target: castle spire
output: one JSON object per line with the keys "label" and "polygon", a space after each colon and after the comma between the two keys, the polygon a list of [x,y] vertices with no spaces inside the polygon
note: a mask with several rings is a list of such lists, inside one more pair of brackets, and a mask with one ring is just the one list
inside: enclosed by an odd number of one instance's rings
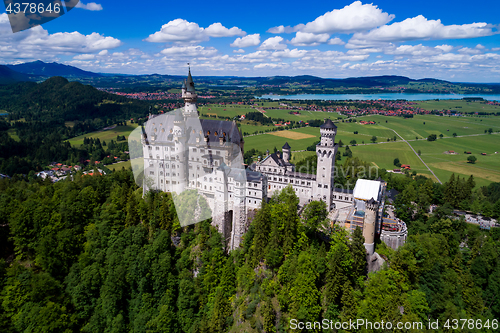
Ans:
{"label": "castle spire", "polygon": [[197,97],[196,91],[195,91],[193,79],[190,70],[189,66],[188,72],[188,76],[185,80],[182,87],[182,98],[184,99],[185,103],[184,111],[183,112],[184,118],[195,117],[199,116],[196,105]]}

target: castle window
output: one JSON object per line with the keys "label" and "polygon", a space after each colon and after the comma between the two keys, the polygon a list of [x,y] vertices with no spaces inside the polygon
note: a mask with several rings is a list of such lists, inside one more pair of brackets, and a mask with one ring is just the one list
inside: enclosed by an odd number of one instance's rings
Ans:
{"label": "castle window", "polygon": [[177,181],[172,181],[172,185],[173,183],[175,186],[176,182]]}
{"label": "castle window", "polygon": [[150,175],[154,175],[154,171],[150,171]]}
{"label": "castle window", "polygon": [[216,137],[218,135],[217,131],[215,131],[214,134]]}
{"label": "castle window", "polygon": [[155,157],[158,159],[160,159],[160,156],[158,155]]}
{"label": "castle window", "polygon": [[207,177],[204,177],[204,181],[207,181]]}
{"label": "castle window", "polygon": [[154,148],[158,151],[159,149],[160,151],[160,147],[157,146],[157,147]]}
{"label": "castle window", "polygon": [[167,180],[166,179],[165,183],[168,184],[171,182]]}
{"label": "castle window", "polygon": [[212,191],[212,186],[210,186],[210,191]]}
{"label": "castle window", "polygon": [[200,149],[200,152],[203,153],[204,153],[204,149]]}
{"label": "castle window", "polygon": [[220,151],[216,151],[216,155],[220,155]]}
{"label": "castle window", "polygon": [[212,182],[212,178],[209,178],[209,182]]}
{"label": "castle window", "polygon": [[193,148],[193,152],[196,152],[198,150],[195,148]]}
{"label": "castle window", "polygon": [[163,183],[163,179],[162,180],[161,178],[160,183]]}
{"label": "castle window", "polygon": [[321,188],[321,184],[318,184],[318,188]]}
{"label": "castle window", "polygon": [[328,188],[328,185],[324,185],[324,188]]}
{"label": "castle window", "polygon": [[163,132],[165,132],[165,129],[163,128],[160,130]]}
{"label": "castle window", "polygon": [[162,176],[163,175],[163,171],[160,171],[160,175]]}
{"label": "castle window", "polygon": [[150,146],[147,147],[149,148],[147,149],[152,150],[152,147]]}

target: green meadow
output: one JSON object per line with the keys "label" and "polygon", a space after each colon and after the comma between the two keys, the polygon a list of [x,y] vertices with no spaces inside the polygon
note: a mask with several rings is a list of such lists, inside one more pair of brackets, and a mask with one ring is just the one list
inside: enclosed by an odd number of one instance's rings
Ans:
{"label": "green meadow", "polygon": [[[500,150],[500,134],[495,132],[500,130],[500,117],[492,116],[454,117],[430,115],[417,115],[412,118],[393,117],[378,115],[365,116],[356,118],[357,122],[341,122],[344,117],[334,113],[307,111],[300,111],[301,115],[290,115],[287,110],[266,110],[266,114],[274,118],[282,118],[288,120],[302,120],[330,118],[336,122],[337,128],[336,142],[342,141],[345,145],[356,139],[357,146],[351,146],[354,156],[371,163],[376,167],[390,170],[396,168],[393,163],[394,159],[398,158],[402,164],[410,164],[412,171],[433,178],[430,172],[405,142],[399,138],[394,142],[395,131],[411,144],[415,151],[421,150],[421,157],[443,183],[454,173],[466,178],[473,174],[479,187],[493,182],[500,182],[500,154],[494,154]],[[273,132],[245,137],[245,150],[256,149],[264,153],[268,149],[272,152],[275,147],[280,150],[287,141],[292,149],[292,161],[295,163],[315,153],[303,151],[320,138],[319,128],[305,127],[297,129]],[[73,145],[82,145],[84,136],[109,141],[119,135],[127,136],[138,125],[128,124],[105,131],[99,131],[68,140]],[[254,106],[226,105],[228,106],[208,105],[199,108],[201,114],[211,113],[230,118],[255,110]],[[273,128],[274,126],[262,126],[251,121],[239,122],[241,132],[251,133]],[[461,105],[464,110],[474,110],[485,105],[478,102],[447,101],[445,103]],[[425,107],[432,108],[438,105],[440,109],[446,108],[443,101],[425,101]],[[467,163],[468,154],[463,153],[469,150],[477,159],[475,164]],[[375,125],[360,125],[359,120],[376,121]],[[438,139],[432,142],[425,140],[431,134],[436,134]],[[278,102],[266,102],[265,106],[279,106]],[[371,140],[373,136],[377,136],[377,143],[372,145]],[[130,165],[124,163],[111,166],[113,168]],[[456,155],[444,153],[451,150],[456,151]],[[493,134],[484,133],[490,128],[494,130]],[[9,135],[15,139],[15,132],[10,130]],[[345,152],[345,147],[339,149],[341,153]],[[457,133],[457,137],[453,137],[453,133]],[[489,106],[491,111],[495,106]],[[438,138],[441,133],[444,138]]]}
{"label": "green meadow", "polygon": [[449,110],[455,110],[461,113],[487,112],[500,112],[500,106],[489,105],[484,102],[478,101],[473,102],[464,100],[431,100],[427,101],[419,101],[418,106],[424,109],[429,110],[440,110],[444,109]]}
{"label": "green meadow", "polygon": [[127,140],[129,135],[138,125],[135,123],[127,122],[127,126],[118,126],[112,129],[104,130],[97,131],[76,137],[72,138],[67,141],[74,146],[78,146],[82,145],[85,137],[90,138],[98,139],[102,142],[103,141],[109,142],[116,139],[118,135],[122,136],[123,134]]}
{"label": "green meadow", "polygon": [[128,169],[131,167],[131,163],[130,160],[126,160],[128,161],[122,161],[114,164],[108,165],[107,166],[108,169],[115,171],[121,170],[123,168]]}

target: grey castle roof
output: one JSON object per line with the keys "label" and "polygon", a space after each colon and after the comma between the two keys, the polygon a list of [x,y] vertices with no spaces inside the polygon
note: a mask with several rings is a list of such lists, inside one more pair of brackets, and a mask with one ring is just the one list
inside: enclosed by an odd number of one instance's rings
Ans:
{"label": "grey castle roof", "polygon": [[286,149],[291,149],[291,148],[288,143],[287,141],[284,146],[281,148]]}
{"label": "grey castle roof", "polygon": [[321,129],[336,129],[337,127],[330,119],[326,119],[323,125],[320,126]]}
{"label": "grey castle roof", "polygon": [[194,93],[195,91],[194,83],[191,74],[190,70],[189,68],[188,77],[186,83],[186,87],[188,92],[190,92]]}
{"label": "grey castle roof", "polygon": [[279,166],[287,166],[294,165],[290,163],[283,160],[283,158],[276,153],[272,153],[274,154],[271,154],[267,157],[260,163],[262,163],[268,159],[270,158],[271,159]]}
{"label": "grey castle roof", "polygon": [[247,181],[250,182],[257,182],[262,181],[263,177],[263,176],[260,172],[252,171],[248,169],[246,169],[246,173]]}
{"label": "grey castle roof", "polygon": [[[222,140],[238,145],[244,140],[235,122],[218,120],[207,119],[187,118],[184,124],[188,144],[198,144],[203,143],[206,136],[211,146],[216,146],[220,144],[220,136],[226,140]],[[157,116],[151,119],[144,124],[144,131],[148,138],[154,137],[154,141],[149,143],[164,144],[173,143],[173,131],[174,123],[183,120],[179,113],[174,113],[169,113]]]}
{"label": "grey castle roof", "polygon": [[352,194],[353,192],[354,191],[350,189],[340,188],[334,188],[334,192],[342,193],[347,194]]}

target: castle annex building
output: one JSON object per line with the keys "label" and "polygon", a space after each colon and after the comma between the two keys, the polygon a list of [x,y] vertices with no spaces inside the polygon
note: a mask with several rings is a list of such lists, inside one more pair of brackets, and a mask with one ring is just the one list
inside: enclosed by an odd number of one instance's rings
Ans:
{"label": "castle annex building", "polygon": [[185,102],[184,108],[163,115],[151,116],[144,126],[141,138],[144,162],[144,174],[143,191],[156,190],[181,193],[187,190],[195,190],[205,198],[210,208],[213,223],[224,236],[228,249],[234,249],[240,245],[243,234],[248,230],[248,216],[254,213],[269,196],[289,185],[293,186],[302,206],[313,200],[323,200],[336,219],[346,212],[344,220],[363,227],[367,251],[373,254],[374,240],[381,224],[381,218],[384,202],[385,181],[358,180],[354,191],[334,188],[335,158],[339,146],[334,142],[338,127],[328,118],[320,128],[321,140],[316,147],[317,163],[317,171],[315,175],[297,172],[294,165],[290,162],[291,148],[287,142],[282,148],[282,152],[272,153],[245,169],[243,162],[244,139],[235,122],[206,119],[200,119],[196,104],[197,96],[190,70],[182,88],[182,97]]}

